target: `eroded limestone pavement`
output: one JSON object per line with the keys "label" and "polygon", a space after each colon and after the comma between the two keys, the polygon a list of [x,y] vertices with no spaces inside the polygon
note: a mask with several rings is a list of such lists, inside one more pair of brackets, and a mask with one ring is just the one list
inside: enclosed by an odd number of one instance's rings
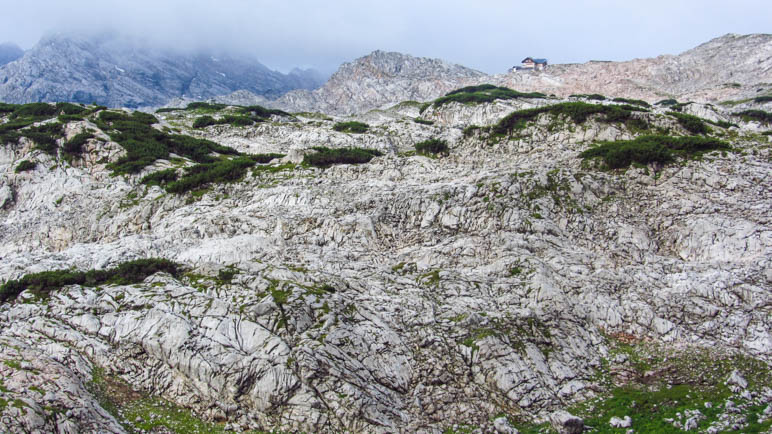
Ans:
{"label": "eroded limestone pavement", "polygon": [[[43,270],[103,268],[141,257],[163,257],[185,264],[190,272],[180,280],[160,273],[135,286],[67,287],[43,302],[24,294],[19,302],[0,306],[0,398],[7,402],[0,416],[0,430],[12,432],[125,432],[128,423],[106,408],[95,389],[106,377],[116,387],[167,399],[205,419],[228,422],[227,428],[319,432],[438,432],[456,422],[494,429],[493,418],[502,413],[544,420],[557,411],[597,393],[596,373],[609,353],[608,336],[617,333],[674,345],[694,344],[735,350],[769,362],[772,354],[772,213],[772,186],[769,136],[758,135],[758,125],[745,124],[724,132],[738,150],[664,168],[632,168],[621,174],[584,168],[576,156],[594,140],[631,138],[624,127],[593,122],[577,125],[544,117],[514,138],[493,144],[461,133],[468,124],[490,125],[511,111],[540,104],[536,101],[432,108],[422,115],[436,124],[420,125],[398,110],[371,112],[359,118],[373,125],[368,134],[352,135],[331,131],[332,122],[318,116],[266,123],[248,128],[214,126],[197,133],[247,152],[282,152],[297,160],[309,146],[364,146],[386,153],[367,164],[261,172],[236,183],[215,186],[201,197],[178,196],[138,184],[139,177],[111,177],[104,164],[124,152],[117,144],[91,141],[83,159],[69,164],[34,151],[30,143],[0,148],[1,185],[0,274],[4,280]],[[444,137],[451,145],[451,155],[439,159],[405,155],[417,141]],[[12,168],[25,157],[40,161],[36,170],[16,174]],[[191,121],[168,115],[164,125],[184,128]],[[217,276],[226,265],[238,272],[230,281]],[[70,123],[69,136],[90,125]],[[673,121],[650,113],[661,125]]]}

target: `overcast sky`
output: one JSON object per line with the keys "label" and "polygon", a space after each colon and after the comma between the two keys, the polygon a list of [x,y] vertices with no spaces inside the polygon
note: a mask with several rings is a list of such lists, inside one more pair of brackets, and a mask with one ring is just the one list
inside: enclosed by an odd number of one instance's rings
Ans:
{"label": "overcast sky", "polygon": [[0,41],[12,41],[26,49],[31,47],[46,33],[75,30],[113,30],[150,39],[157,43],[178,47],[226,49],[254,54],[265,65],[285,72],[295,66],[316,68],[332,73],[340,63],[363,56],[376,49],[440,58],[491,73],[502,72],[527,56],[546,57],[552,63],[584,62],[590,60],[619,60],[679,53],[725,33],[772,33],[772,0],[648,0],[644,1],[574,0],[469,0],[390,0],[375,2],[356,0],[215,0],[122,0],[0,0]]}

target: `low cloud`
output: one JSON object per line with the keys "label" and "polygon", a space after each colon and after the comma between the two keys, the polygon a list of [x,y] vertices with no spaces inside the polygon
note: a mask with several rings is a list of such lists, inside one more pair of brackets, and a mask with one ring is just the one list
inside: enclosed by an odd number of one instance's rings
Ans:
{"label": "low cloud", "polygon": [[0,41],[13,41],[28,49],[44,34],[58,31],[101,32],[109,30],[141,38],[160,46],[190,49],[210,49],[252,54],[270,67],[286,71],[296,66],[315,67],[330,72],[340,64],[379,49],[444,59],[491,73],[502,72],[527,55],[549,58],[552,63],[583,62],[591,59],[620,60],[668,53],[676,54],[724,33],[748,33],[768,31],[772,8],[768,1],[671,1],[656,0],[645,3],[592,0],[581,2],[570,0],[535,2],[484,0],[475,2],[455,0],[418,2],[399,0],[375,3],[348,0],[329,2],[303,0],[288,2],[257,0],[221,0],[217,2],[197,0],[134,0],[130,2],[110,2],[87,0],[37,0],[4,7],[0,23]]}

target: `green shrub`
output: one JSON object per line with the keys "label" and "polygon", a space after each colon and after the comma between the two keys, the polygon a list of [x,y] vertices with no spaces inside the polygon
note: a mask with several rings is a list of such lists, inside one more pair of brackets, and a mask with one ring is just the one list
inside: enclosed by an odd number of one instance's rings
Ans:
{"label": "green shrub", "polygon": [[414,145],[417,153],[421,155],[436,155],[440,154],[447,155],[449,152],[449,148],[445,140],[435,139],[430,139],[418,143]]}
{"label": "green shrub", "polygon": [[169,182],[176,181],[178,178],[177,170],[172,168],[151,173],[143,177],[140,182],[141,183],[149,186],[156,185],[160,186]]}
{"label": "green shrub", "polygon": [[185,174],[178,180],[170,182],[165,187],[168,192],[179,194],[198,189],[212,183],[221,183],[237,181],[244,176],[248,168],[253,166],[257,163],[249,157],[238,157],[237,158],[220,160],[212,163],[199,164],[185,169]]}
{"label": "green shrub", "polygon": [[15,168],[15,173],[18,173],[31,170],[34,170],[37,165],[37,163],[36,162],[32,162],[28,160],[21,160]]}
{"label": "green shrub", "polygon": [[562,115],[569,117],[573,122],[579,124],[585,122],[589,116],[597,114],[603,114],[604,116],[601,121],[612,123],[613,122],[624,122],[631,119],[631,111],[618,106],[610,105],[590,104],[582,102],[568,102],[531,109],[522,110],[514,112],[504,118],[491,128],[492,135],[504,135],[509,134],[516,130],[524,128],[527,122],[533,120],[539,115],[543,113],[549,113],[555,116]]}
{"label": "green shrub", "polygon": [[647,108],[652,106],[647,102],[642,100],[635,99],[621,98],[615,98],[611,101],[616,102],[618,102],[645,107]]}
{"label": "green shrub", "polygon": [[225,123],[231,124],[233,126],[249,126],[254,124],[255,120],[249,117],[243,116],[225,115],[222,120]]}
{"label": "green shrub", "polygon": [[460,88],[447,93],[446,96],[463,93],[474,93],[498,89],[503,89],[491,84],[481,84],[483,85],[469,86]]}
{"label": "green shrub", "polygon": [[625,104],[621,104],[616,106],[624,110],[632,111],[645,112],[649,112],[649,110],[648,109],[641,106],[636,105]]}
{"label": "green shrub", "polygon": [[18,106],[14,104],[11,104],[0,102],[0,113],[10,113],[14,112],[17,108]]}
{"label": "green shrub", "polygon": [[67,285],[79,285],[92,287],[103,284],[112,284],[125,285],[139,283],[148,277],[158,272],[167,272],[175,277],[179,277],[181,266],[169,260],[156,258],[151,258],[125,262],[114,268],[103,270],[76,271],[72,270],[59,270],[28,274],[17,280],[11,280],[0,286],[0,303],[4,303],[14,299],[25,290],[29,290],[41,298],[47,298],[53,292],[58,290]]}
{"label": "green shrub", "polygon": [[741,112],[735,113],[732,115],[741,117],[745,122],[753,120],[758,121],[764,123],[772,123],[772,113],[759,110],[746,110]]}
{"label": "green shrub", "polygon": [[189,104],[185,110],[190,111],[196,110],[203,111],[215,111],[222,110],[228,106],[225,104],[214,103],[198,102],[194,102]]}
{"label": "green shrub", "polygon": [[186,110],[182,108],[175,108],[167,107],[165,108],[161,108],[157,109],[155,113],[164,113],[178,111]]}
{"label": "green shrub", "polygon": [[67,154],[77,155],[81,153],[81,147],[85,144],[87,140],[93,138],[93,134],[89,132],[83,132],[78,134],[73,137],[63,145],[63,149]]}
{"label": "green shrub", "polygon": [[772,95],[768,95],[764,96],[755,97],[753,101],[756,103],[761,103],[768,102],[772,101]]}
{"label": "green shrub", "polygon": [[462,130],[463,137],[468,138],[472,136],[479,131],[488,129],[484,128],[477,125],[470,125],[466,127]]}
{"label": "green shrub", "polygon": [[239,274],[239,271],[233,268],[224,268],[218,271],[218,280],[224,283],[231,283],[234,277]]}
{"label": "green shrub", "polygon": [[413,122],[420,124],[427,125],[432,125],[436,122],[420,118],[415,118],[414,117]]}
{"label": "green shrub", "polygon": [[211,125],[215,125],[219,122],[212,117],[207,115],[200,117],[196,118],[192,125],[193,128],[203,128]]}
{"label": "green shrub", "polygon": [[673,106],[674,105],[679,104],[677,100],[673,99],[664,99],[655,103],[655,105],[669,106]]}
{"label": "green shrub", "polygon": [[597,100],[601,101],[606,100],[606,96],[599,94],[573,94],[568,97],[579,98],[583,98],[593,100]]}
{"label": "green shrub", "polygon": [[710,132],[710,129],[701,118],[691,115],[683,113],[675,112],[668,112],[667,114],[677,119],[678,123],[684,128],[688,131],[694,134],[706,134]]}
{"label": "green shrub", "polygon": [[28,103],[30,104],[17,105],[11,117],[36,118],[49,118],[54,116],[57,114],[57,110],[55,106],[47,103]]}
{"label": "green shrub", "polygon": [[57,147],[57,139],[61,138],[63,134],[62,129],[63,125],[59,123],[50,123],[20,131],[21,135],[30,139],[36,144],[36,148],[51,155],[56,155]]}
{"label": "green shrub", "polygon": [[83,113],[88,110],[83,106],[65,102],[60,102],[55,105],[56,112],[60,114],[69,115],[78,115]]}
{"label": "green shrub", "polygon": [[354,121],[348,122],[341,122],[337,123],[333,126],[333,130],[341,132],[352,133],[364,133],[368,131],[369,125],[365,123]]}
{"label": "green shrub", "polygon": [[324,147],[314,147],[315,153],[305,155],[303,163],[313,166],[325,168],[337,164],[361,164],[369,162],[374,157],[384,155],[377,150],[358,148],[348,148],[332,149]]}
{"label": "green shrub", "polygon": [[65,123],[75,121],[80,121],[84,119],[84,115],[74,114],[69,115],[67,114],[62,114],[57,117],[57,120],[62,123]]}
{"label": "green shrub", "polygon": [[272,153],[268,153],[266,154],[250,154],[246,156],[259,164],[266,164],[274,159],[286,157],[284,154]]}
{"label": "green shrub", "polygon": [[529,98],[546,98],[545,94],[536,92],[528,93],[519,92],[508,88],[495,86],[488,84],[483,85],[464,87],[448,93],[444,96],[434,100],[432,104],[436,107],[452,102],[457,102],[465,104],[487,103],[495,100],[504,99]]}
{"label": "green shrub", "polygon": [[281,110],[275,109],[268,109],[264,107],[257,105],[252,105],[254,106],[240,107],[238,110],[240,113],[245,114],[262,119],[269,119],[271,115],[284,116],[291,116],[290,114]]}
{"label": "green shrub", "polygon": [[104,131],[108,132],[112,140],[118,142],[128,154],[109,166],[114,174],[135,173],[159,159],[166,159],[171,152],[199,163],[211,163],[218,160],[210,154],[215,153],[231,155],[238,155],[237,151],[229,147],[223,146],[211,141],[183,135],[169,134],[151,127],[158,120],[153,116],[145,113],[135,112],[130,115],[123,112],[103,111],[98,118],[96,123]]}
{"label": "green shrub", "polygon": [[703,137],[679,137],[648,135],[638,137],[633,140],[608,142],[601,142],[596,146],[583,152],[578,156],[584,159],[601,159],[606,167],[610,169],[624,168],[636,163],[644,165],[655,162],[665,164],[675,160],[676,156],[688,158],[700,155],[705,152],[720,149],[729,149],[729,144],[716,139]]}

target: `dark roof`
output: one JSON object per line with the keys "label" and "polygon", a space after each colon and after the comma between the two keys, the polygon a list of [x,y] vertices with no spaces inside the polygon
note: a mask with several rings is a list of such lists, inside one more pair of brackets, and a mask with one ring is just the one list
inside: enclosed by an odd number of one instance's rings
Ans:
{"label": "dark roof", "polygon": [[547,59],[541,58],[537,59],[533,59],[536,64],[547,64]]}
{"label": "dark roof", "polygon": [[524,63],[530,60],[531,61],[535,60],[534,59],[530,57],[527,57],[520,62],[523,63]]}

